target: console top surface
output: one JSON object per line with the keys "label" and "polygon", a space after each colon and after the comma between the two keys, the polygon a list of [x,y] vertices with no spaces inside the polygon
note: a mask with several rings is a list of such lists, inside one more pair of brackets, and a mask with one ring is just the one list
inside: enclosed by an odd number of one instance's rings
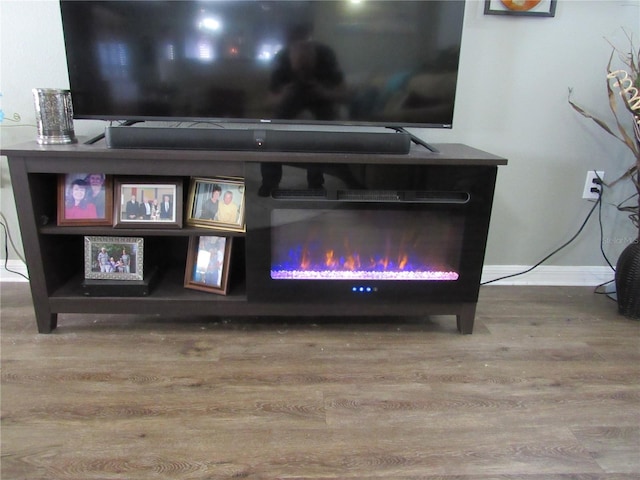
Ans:
{"label": "console top surface", "polygon": [[507,165],[507,159],[460,143],[435,143],[431,145],[438,151],[433,152],[422,146],[413,144],[408,154],[334,153],[252,151],[167,149],[119,149],[107,148],[104,140],[91,144],[85,144],[81,138],[79,143],[58,145],[40,145],[33,141],[3,149],[0,153],[9,157],[66,158],[125,160],[147,160],[152,159],[157,162],[186,160],[198,161],[251,162],[323,163],[363,164],[452,165],[468,166],[473,165],[490,166]]}

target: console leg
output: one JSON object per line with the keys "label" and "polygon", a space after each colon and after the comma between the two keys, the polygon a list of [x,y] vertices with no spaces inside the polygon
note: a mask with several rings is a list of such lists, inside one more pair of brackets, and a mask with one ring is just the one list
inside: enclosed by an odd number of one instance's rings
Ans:
{"label": "console leg", "polygon": [[57,326],[57,320],[58,314],[53,313],[48,315],[41,315],[37,316],[37,322],[38,332],[41,334],[48,334],[52,332]]}
{"label": "console leg", "polygon": [[476,308],[476,303],[462,305],[461,312],[456,315],[457,321],[457,327],[458,331],[462,334],[472,334],[474,325],[475,314]]}

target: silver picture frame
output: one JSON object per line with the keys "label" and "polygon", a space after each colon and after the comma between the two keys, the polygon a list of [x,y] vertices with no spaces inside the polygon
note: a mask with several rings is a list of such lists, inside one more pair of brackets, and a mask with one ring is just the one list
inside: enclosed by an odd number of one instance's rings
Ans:
{"label": "silver picture frame", "polygon": [[[144,238],[136,237],[84,236],[84,279],[136,281],[144,279]],[[105,263],[105,254],[108,263]]]}

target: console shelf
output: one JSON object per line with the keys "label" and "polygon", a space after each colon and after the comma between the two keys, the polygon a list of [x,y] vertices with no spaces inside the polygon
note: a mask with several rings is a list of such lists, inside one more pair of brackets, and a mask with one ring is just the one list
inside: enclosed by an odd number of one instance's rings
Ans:
{"label": "console shelf", "polygon": [[103,236],[107,235],[112,236],[147,236],[151,233],[154,236],[171,236],[180,237],[189,236],[214,235],[218,234],[230,237],[245,237],[245,232],[225,231],[204,228],[190,227],[185,227],[181,229],[162,229],[154,228],[153,230],[147,229],[114,228],[107,226],[94,227],[90,226],[78,227],[80,226],[63,226],[48,225],[38,228],[41,235],[82,235]]}
{"label": "console shelf", "polygon": [[224,296],[215,295],[183,288],[183,281],[184,271],[173,269],[163,273],[149,295],[133,297],[109,296],[100,297],[92,296],[85,296],[81,286],[83,279],[82,275],[75,276],[51,294],[50,301],[52,312],[59,313],[117,313],[178,314],[221,315],[220,311],[237,308],[237,303],[247,303],[246,290],[244,283],[236,283],[231,294]]}
{"label": "console shelf", "polygon": [[[3,151],[8,159],[39,333],[50,333],[56,328],[59,314],[69,313],[108,314],[160,314],[190,316],[232,316],[236,315],[289,316],[392,316],[442,314],[456,315],[458,329],[463,333],[472,333],[479,280],[477,269],[481,268],[497,167],[508,163],[502,158],[461,144],[436,144],[437,153],[415,145],[407,155],[392,154],[206,151],[201,150],[113,149],[100,143],[48,146],[41,146],[33,142]],[[183,205],[187,205],[189,178],[194,177],[246,177],[266,164],[299,166],[330,165],[346,165],[359,172],[370,165],[395,170],[405,168],[432,178],[455,173],[464,182],[466,173],[485,175],[491,185],[482,187],[483,202],[480,241],[481,251],[474,253],[474,271],[463,296],[457,299],[447,295],[427,295],[409,302],[383,301],[368,303],[360,300],[348,301],[323,297],[306,299],[262,297],[248,279],[255,266],[247,252],[249,239],[260,237],[249,232],[262,218],[255,208],[265,201],[258,193],[257,184],[248,182],[246,190],[246,208],[255,212],[247,217],[247,233],[218,230],[184,225],[180,228],[116,228],[109,226],[58,226],[56,220],[57,179],[59,174],[90,171],[101,172],[107,175],[156,178],[168,177],[182,179],[184,198]],[[159,272],[157,283],[143,296],[88,296],[82,286],[84,279],[83,236],[144,237],[146,247],[168,253],[165,263],[158,264]],[[206,235],[234,237],[228,295],[219,295],[184,288],[184,274],[189,238]]]}

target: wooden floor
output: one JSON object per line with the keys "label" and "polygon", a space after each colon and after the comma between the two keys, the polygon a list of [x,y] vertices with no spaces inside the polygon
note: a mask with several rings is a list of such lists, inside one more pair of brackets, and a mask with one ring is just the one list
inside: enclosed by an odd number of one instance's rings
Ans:
{"label": "wooden floor", "polygon": [[155,316],[61,315],[58,329],[51,335],[37,335],[27,283],[3,283],[1,312],[2,380],[1,479],[103,479],[367,479],[485,480],[502,479],[553,480],[624,480],[640,478],[640,323],[618,316],[614,302],[585,288],[483,286],[473,336],[457,334],[454,317],[386,319],[265,319],[163,318]]}

